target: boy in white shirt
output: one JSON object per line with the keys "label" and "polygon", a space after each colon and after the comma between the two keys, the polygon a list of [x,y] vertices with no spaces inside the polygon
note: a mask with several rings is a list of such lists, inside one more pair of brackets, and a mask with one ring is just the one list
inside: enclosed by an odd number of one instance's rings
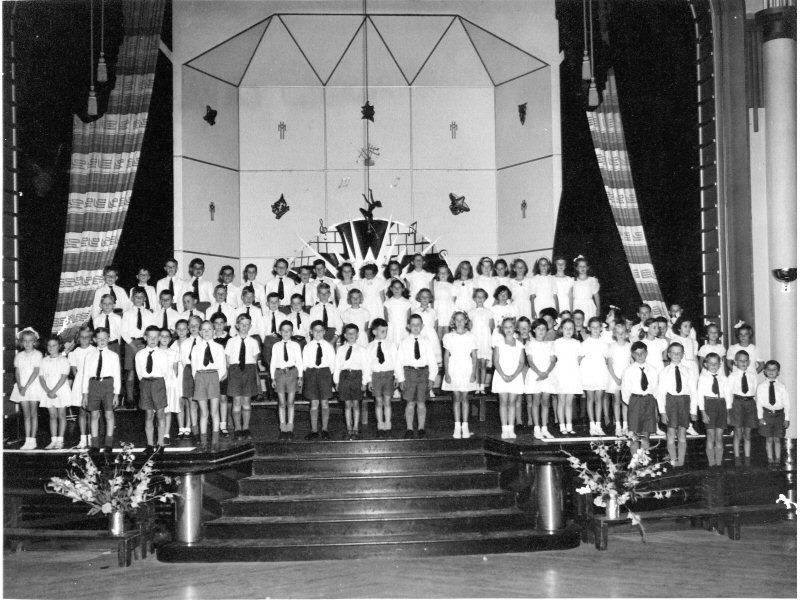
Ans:
{"label": "boy in white shirt", "polygon": [[214,290],[214,301],[209,307],[207,313],[210,317],[217,313],[222,313],[226,318],[226,322],[229,324],[235,324],[237,315],[236,310],[232,305],[228,303],[227,298],[228,291],[224,284],[218,284]]}
{"label": "boy in white shirt", "polygon": [[208,321],[204,321],[200,328],[200,339],[194,349],[191,360],[192,373],[194,378],[193,397],[199,408],[199,426],[202,445],[207,443],[208,417],[210,411],[212,422],[212,433],[217,434],[220,428],[219,401],[221,395],[220,384],[227,376],[227,367],[224,348],[218,343],[213,340],[213,325]]}
{"label": "boy in white shirt", "polygon": [[278,294],[280,310],[287,315],[289,311],[290,299],[294,289],[295,285],[288,273],[288,260],[280,258],[275,261],[273,272],[274,278],[267,282],[265,288],[265,292],[268,297],[272,293]]}
{"label": "boy in white shirt", "polygon": [[322,259],[316,259],[313,263],[314,280],[313,280],[315,289],[323,282],[328,284],[331,290],[335,289],[339,281],[334,277],[327,276],[327,268],[326,261]]}
{"label": "boy in white shirt", "polygon": [[294,402],[297,391],[302,389],[303,379],[303,361],[302,352],[299,345],[291,339],[293,334],[293,327],[291,321],[284,320],[279,327],[281,339],[273,346],[269,365],[273,389],[277,392],[279,402],[280,440],[293,440],[294,410]]}
{"label": "boy in white shirt", "polygon": [[200,308],[204,313],[208,305],[213,301],[213,286],[211,282],[202,278],[205,270],[205,264],[203,260],[199,258],[193,258],[189,265],[189,278],[185,284],[185,289],[193,292],[197,295]]}
{"label": "boy in white shirt", "polygon": [[251,319],[244,313],[237,317],[235,329],[237,333],[228,340],[225,350],[228,368],[228,395],[233,398],[232,414],[234,423],[234,439],[252,439],[249,429],[251,412],[251,398],[259,393],[258,370],[257,366],[260,348],[257,340],[250,335]]}
{"label": "boy in white shirt", "polygon": [[[735,365],[728,378],[733,398],[732,408],[730,414],[730,423],[734,428],[733,446],[734,452],[734,463],[735,467],[750,466],[751,452],[751,438],[752,430],[758,426],[756,399],[757,382],[756,375],[750,368],[751,362],[748,352],[740,350],[734,355]],[[742,445],[744,450],[744,463],[740,457],[740,449]]]}
{"label": "boy in white shirt", "polygon": [[774,360],[769,360],[765,363],[764,372],[766,379],[757,386],[756,401],[759,423],[759,434],[765,439],[767,458],[770,467],[777,467],[780,463],[782,451],[782,440],[789,425],[789,421],[786,411],[789,407],[789,399],[787,390],[784,384],[777,380],[780,373],[780,364]]}
{"label": "boy in white shirt", "polygon": [[[398,349],[398,358],[395,371],[395,375],[406,402],[405,414],[407,428],[404,438],[409,439],[416,437],[425,437],[426,402],[429,390],[433,388],[438,372],[438,364],[431,343],[422,336],[423,320],[418,314],[414,314],[409,317],[409,335],[400,342]],[[415,408],[418,422],[418,427],[416,435],[413,427]]]}
{"label": "boy in white shirt", "polygon": [[723,436],[724,429],[728,422],[728,416],[733,404],[732,392],[727,378],[721,368],[722,364],[722,357],[712,352],[705,357],[704,364],[704,370],[700,373],[698,381],[698,407],[702,414],[702,418],[706,428],[706,453],[710,468],[721,467],[724,453]]}
{"label": "boy in white shirt", "polygon": [[135,401],[135,356],[145,345],[144,332],[152,323],[152,312],[144,307],[146,295],[144,291],[139,288],[133,288],[136,290],[133,295],[133,307],[124,313],[122,318],[121,335],[126,344],[124,355],[124,369],[126,373],[126,390],[127,404],[132,405]]}
{"label": "boy in white shirt", "polygon": [[129,290],[129,296],[132,298],[135,289],[140,288],[144,290],[146,294],[145,303],[145,307],[154,312],[158,304],[158,299],[155,287],[148,283],[151,277],[149,269],[145,267],[141,267],[137,273],[137,284]]}
{"label": "boy in white shirt", "polygon": [[331,286],[324,282],[318,285],[317,290],[318,302],[310,309],[310,318],[312,322],[318,320],[322,322],[326,329],[325,338],[328,342],[334,344],[342,328],[343,323],[339,312],[331,298]]}
{"label": "boy in white shirt", "polygon": [[335,368],[336,354],[333,346],[324,339],[325,329],[321,321],[313,321],[310,326],[312,338],[303,350],[304,382],[303,393],[310,403],[310,414],[311,432],[305,436],[305,440],[315,440],[319,438],[318,427],[318,417],[320,406],[322,410],[322,427],[321,438],[325,440],[330,439],[328,428],[330,411],[329,406],[329,401],[332,395],[333,381],[333,373]]}
{"label": "boy in white shirt", "polygon": [[94,340],[97,346],[96,351],[87,354],[84,364],[84,377],[81,383],[83,396],[82,403],[83,408],[91,413],[92,448],[99,448],[99,425],[101,413],[105,415],[106,427],[105,450],[110,454],[113,446],[115,422],[114,415],[114,410],[118,405],[121,388],[121,373],[119,356],[108,347],[108,330],[100,326],[94,332]]}
{"label": "boy in white shirt", "polygon": [[[156,293],[160,296],[161,292],[167,290],[172,294],[173,301],[181,297],[184,292],[185,283],[184,280],[177,276],[178,268],[178,262],[175,258],[170,258],[165,261],[164,268],[166,276],[156,283]],[[172,308],[176,308],[174,304]]]}
{"label": "boy in white shirt", "polygon": [[102,297],[100,302],[101,312],[92,319],[94,328],[103,327],[108,333],[108,348],[112,351],[121,356],[120,340],[121,336],[122,319],[120,315],[116,313],[114,299],[109,293]]}
{"label": "boy in white shirt", "polygon": [[[241,302],[241,288],[233,283],[235,275],[235,271],[233,267],[229,265],[225,265],[219,270],[218,281],[218,285],[214,287],[216,293],[216,288],[222,285],[226,291],[226,301],[234,308],[238,307]],[[234,324],[233,320],[228,323]]]}
{"label": "boy in white shirt", "polygon": [[395,388],[395,370],[397,362],[397,347],[387,340],[388,324],[385,320],[380,318],[374,320],[371,325],[371,330],[374,338],[367,348],[371,378],[368,386],[375,399],[375,412],[379,439],[387,438],[390,434],[392,409],[391,402]]}
{"label": "boy in white shirt", "polygon": [[188,321],[192,317],[196,316],[204,320],[206,319],[206,313],[198,308],[198,296],[192,291],[186,291],[182,297],[182,305],[184,310],[180,313],[179,317]]}
{"label": "boy in white shirt", "polygon": [[116,266],[109,265],[104,267],[103,272],[104,284],[96,290],[92,304],[92,314],[93,318],[100,314],[101,310],[100,304],[103,296],[110,295],[114,301],[116,313],[121,314],[130,307],[130,301],[128,296],[124,289],[117,285],[118,275],[118,270]]}
{"label": "boy in white shirt", "polygon": [[[166,430],[166,419],[165,410],[167,406],[167,399],[166,382],[171,368],[167,354],[158,350],[159,327],[152,325],[147,327],[144,334],[147,345],[136,353],[135,360],[135,370],[139,379],[140,390],[139,409],[145,410],[145,432],[147,443],[145,454],[149,456],[154,453],[154,444],[161,448]],[[158,424],[158,436],[154,440],[154,416]]]}
{"label": "boy in white shirt", "polygon": [[[684,466],[686,447],[686,432],[691,421],[697,420],[697,381],[692,371],[682,364],[684,353],[683,345],[674,341],[668,348],[669,365],[663,369],[659,375],[659,380],[657,400],[662,421],[667,427],[667,447],[672,465],[680,469]],[[675,441],[677,433],[677,452]]]}
{"label": "boy in white shirt", "polygon": [[260,308],[264,307],[266,303],[266,299],[265,286],[257,281],[257,276],[258,270],[255,264],[249,263],[243,270],[241,290],[249,289],[253,293],[254,297],[253,303]]}
{"label": "boy in white shirt", "polygon": [[370,380],[368,356],[364,347],[357,344],[359,329],[356,324],[346,324],[344,328],[345,343],[337,349],[333,381],[337,388],[340,400],[345,402],[345,418],[348,440],[357,439],[359,435],[359,426],[361,418],[361,404],[367,384]]}
{"label": "boy in white shirt", "polygon": [[657,421],[655,416],[658,408],[655,396],[657,392],[658,382],[658,372],[647,360],[648,353],[647,346],[641,341],[635,341],[631,346],[631,355],[634,361],[623,370],[621,389],[621,399],[628,407],[628,416],[629,430],[637,435],[637,440],[631,442],[630,449],[632,454],[636,453],[640,447],[646,451],[650,446],[649,436],[657,431]]}
{"label": "boy in white shirt", "polygon": [[[312,267],[305,265],[299,268],[299,276],[300,280],[295,286],[295,293],[300,294],[303,299],[303,310],[308,313],[317,301],[317,291],[318,281],[311,281]],[[331,285],[331,289],[335,289],[335,285]]]}
{"label": "boy in white shirt", "polygon": [[168,289],[160,291],[159,298],[159,302],[160,308],[153,313],[152,323],[164,329],[168,329],[174,334],[176,324],[180,317],[178,312],[171,307],[174,305],[174,300]]}

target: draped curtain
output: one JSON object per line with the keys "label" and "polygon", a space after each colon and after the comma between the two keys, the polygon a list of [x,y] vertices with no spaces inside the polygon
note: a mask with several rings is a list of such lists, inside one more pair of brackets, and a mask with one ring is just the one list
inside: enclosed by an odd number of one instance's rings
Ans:
{"label": "draped curtain", "polygon": [[74,116],[67,222],[57,304],[52,330],[68,335],[88,320],[94,292],[102,283],[102,268],[113,261],[131,198],[147,121],[154,81],[165,0],[123,0],[124,35],[117,61],[115,86],[110,95],[106,113],[94,122],[86,123]]}
{"label": "draped curtain", "polygon": [[606,86],[601,105],[594,111],[586,112],[598,163],[614,219],[617,226],[632,275],[643,302],[650,304],[654,316],[666,316],[667,312],[648,247],[640,213],[625,141],[614,71],[608,69]]}

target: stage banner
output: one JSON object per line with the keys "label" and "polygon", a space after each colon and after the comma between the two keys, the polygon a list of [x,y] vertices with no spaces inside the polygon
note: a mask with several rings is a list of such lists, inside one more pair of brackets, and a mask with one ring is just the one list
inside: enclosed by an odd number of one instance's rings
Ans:
{"label": "stage banner", "polygon": [[94,291],[103,283],[102,268],[113,261],[122,231],[133,188],[146,126],[154,81],[165,0],[123,0],[124,35],[117,61],[115,86],[110,93],[107,112],[94,122],[86,123],[74,116],[67,223],[57,305],[52,330],[68,336],[89,319]]}
{"label": "stage banner", "polygon": [[608,69],[606,85],[601,104],[597,109],[586,113],[598,163],[602,176],[605,189],[635,283],[643,301],[651,306],[654,316],[667,316],[667,311],[651,259],[641,218],[625,141],[614,71]]}

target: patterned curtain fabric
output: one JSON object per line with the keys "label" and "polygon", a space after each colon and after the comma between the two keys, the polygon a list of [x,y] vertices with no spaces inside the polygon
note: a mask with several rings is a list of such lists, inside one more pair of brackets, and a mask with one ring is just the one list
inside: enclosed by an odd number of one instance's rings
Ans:
{"label": "patterned curtain fabric", "polygon": [[158,54],[165,0],[123,0],[124,36],[117,60],[115,88],[110,93],[107,111],[102,117],[87,124],[74,116],[68,211],[58,298],[52,330],[68,335],[89,319],[94,290],[102,283],[102,268],[113,260],[119,241],[132,193],[148,116]]}
{"label": "patterned curtain fabric", "polygon": [[642,223],[625,141],[614,71],[609,68],[606,85],[601,105],[593,112],[586,113],[605,189],[635,283],[643,301],[651,306],[654,316],[666,316],[667,312],[650,255]]}

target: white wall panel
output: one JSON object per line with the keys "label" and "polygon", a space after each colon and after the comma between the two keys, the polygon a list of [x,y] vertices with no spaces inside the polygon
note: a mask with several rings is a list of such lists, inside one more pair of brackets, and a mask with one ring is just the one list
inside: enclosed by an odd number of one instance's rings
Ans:
{"label": "white wall panel", "polygon": [[[375,200],[382,202],[382,207],[374,210],[375,218],[387,219],[391,216],[393,220],[408,224],[412,223],[411,184],[411,171],[387,171],[370,169],[370,186]],[[329,171],[327,175],[328,205],[328,223],[335,223],[351,219],[362,219],[359,209],[367,207],[362,196],[364,192],[364,176],[362,171]],[[352,177],[348,187],[341,187],[343,177]]]}
{"label": "white wall panel", "polygon": [[[498,215],[497,222],[499,246],[499,253],[519,253],[546,248],[552,248],[554,236],[556,215],[553,209],[552,194],[553,181],[552,176],[552,158],[548,158],[502,170],[497,173],[497,187]],[[523,199],[527,202],[526,217],[522,218],[521,204]]]}
{"label": "white wall panel", "polygon": [[[178,249],[235,257],[239,256],[239,204],[238,173],[231,170],[183,158],[182,170],[183,178],[183,247]],[[209,204],[213,202],[215,206],[214,221],[210,219]]]}

